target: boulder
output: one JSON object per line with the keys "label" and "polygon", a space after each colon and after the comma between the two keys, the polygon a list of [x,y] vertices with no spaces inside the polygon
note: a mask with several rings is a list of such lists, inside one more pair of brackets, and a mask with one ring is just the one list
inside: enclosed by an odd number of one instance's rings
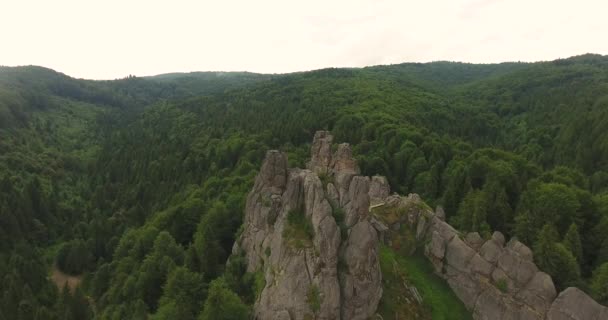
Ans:
{"label": "boulder", "polygon": [[461,272],[457,270],[450,266],[446,268],[446,273],[448,276],[447,280],[449,285],[452,289],[456,295],[464,304],[468,309],[472,309],[476,303],[477,299],[481,292],[480,283],[471,277],[466,273]]}
{"label": "boulder", "polygon": [[500,232],[499,231],[495,231],[492,235],[492,240],[496,242],[496,244],[500,246],[500,247],[504,247],[505,243],[505,239],[504,235]]}
{"label": "boulder", "polygon": [[506,247],[514,252],[515,252],[523,259],[529,261],[533,261],[533,254],[531,250],[526,246],[515,238],[513,238],[508,242]]}
{"label": "boulder", "polygon": [[470,262],[471,271],[475,273],[483,276],[489,278],[493,270],[493,265],[488,262],[484,259],[477,253],[473,256],[473,257]]}
{"label": "boulder", "polygon": [[445,219],[446,215],[444,210],[442,206],[437,206],[435,210],[435,216],[440,219],[440,220],[445,221]]}
{"label": "boulder", "polygon": [[491,263],[496,263],[503,250],[501,246],[493,239],[490,239],[483,244],[479,251],[482,257],[487,261]]}
{"label": "boulder", "polygon": [[608,319],[608,312],[607,308],[599,304],[578,288],[570,287],[560,293],[559,295],[552,304],[548,313],[547,314],[547,320],[604,320]]}
{"label": "boulder", "polygon": [[509,249],[505,249],[502,253],[498,259],[497,265],[510,279],[514,280],[515,284],[518,288],[523,286],[527,284],[538,271],[538,269],[534,263],[530,261],[522,259],[517,252],[515,252]]}
{"label": "boulder", "polygon": [[480,249],[484,242],[478,232],[469,232],[465,237],[465,242],[475,250],[477,251]]}
{"label": "boulder", "polygon": [[537,272],[529,283],[528,283],[524,289],[517,293],[516,299],[527,305],[536,312],[540,314],[545,314],[556,296],[556,289],[550,276],[543,272]]}
{"label": "boulder", "polygon": [[458,237],[453,237],[451,241],[447,244],[445,259],[445,263],[459,271],[468,273],[470,271],[470,267],[469,263],[473,257],[477,253]]}

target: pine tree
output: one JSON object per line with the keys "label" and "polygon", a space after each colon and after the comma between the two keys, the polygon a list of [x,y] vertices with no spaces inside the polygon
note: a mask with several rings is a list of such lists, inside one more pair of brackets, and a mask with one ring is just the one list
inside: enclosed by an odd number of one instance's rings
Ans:
{"label": "pine tree", "polygon": [[249,311],[247,307],[236,294],[229,289],[223,278],[219,278],[210,283],[209,294],[204,305],[203,311],[198,320],[244,320],[248,319]]}
{"label": "pine tree", "polygon": [[598,267],[593,273],[591,284],[591,288],[593,292],[594,297],[600,304],[608,305],[608,262]]}
{"label": "pine tree", "polygon": [[579,265],[583,263],[582,258],[583,260],[583,253],[581,241],[577,225],[573,223],[570,226],[564,238],[563,243],[566,248],[571,252],[578,261]]}
{"label": "pine tree", "polygon": [[487,204],[485,194],[479,190],[471,190],[464,198],[459,208],[457,216],[453,219],[458,228],[464,231],[478,232],[481,234],[490,234],[490,228],[487,222],[486,217]]}
{"label": "pine tree", "polygon": [[580,269],[575,257],[565,246],[558,242],[558,234],[554,226],[550,224],[546,224],[542,229],[534,246],[534,257],[539,268],[551,275],[555,283],[558,288],[564,288],[568,286],[576,286],[580,280]]}

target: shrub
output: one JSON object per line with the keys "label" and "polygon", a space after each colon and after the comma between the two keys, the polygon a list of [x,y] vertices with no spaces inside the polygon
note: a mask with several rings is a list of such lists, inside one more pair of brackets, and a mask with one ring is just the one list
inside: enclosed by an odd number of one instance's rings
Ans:
{"label": "shrub", "polygon": [[310,221],[308,220],[303,212],[299,210],[289,210],[287,218],[287,224],[285,228],[283,233],[283,237],[287,239],[288,244],[296,248],[304,248],[312,246],[312,239],[314,236],[314,232],[313,227]]}
{"label": "shrub", "polygon": [[508,289],[508,284],[507,282],[503,277],[496,282],[496,286],[501,292],[506,293],[507,293]]}
{"label": "shrub", "polygon": [[321,300],[320,296],[320,292],[319,288],[315,285],[309,286],[309,290],[307,294],[307,301],[312,311],[316,314],[320,309]]}

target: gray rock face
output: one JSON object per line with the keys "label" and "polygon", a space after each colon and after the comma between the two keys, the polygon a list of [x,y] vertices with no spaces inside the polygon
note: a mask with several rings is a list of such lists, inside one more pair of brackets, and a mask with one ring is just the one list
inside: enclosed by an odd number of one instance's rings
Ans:
{"label": "gray rock face", "polygon": [[352,174],[359,174],[360,170],[355,160],[352,155],[352,149],[348,143],[343,143],[338,145],[338,147],[332,158],[331,167],[334,172],[338,172]]}
{"label": "gray rock face", "polygon": [[345,222],[346,226],[351,227],[361,220],[366,219],[369,215],[369,207],[370,205],[368,191],[369,193],[369,178],[360,176],[354,176],[351,181],[348,194],[350,201],[344,206],[345,214]]}
{"label": "gray rock face", "polygon": [[571,287],[562,291],[553,303],[547,315],[547,320],[604,320],[608,319],[608,308],[599,304],[579,289]]}
{"label": "gray rock face", "polygon": [[428,241],[425,247],[425,254],[435,267],[436,272],[446,280],[455,293],[472,312],[475,319],[544,319],[556,295],[555,287],[549,275],[538,270],[532,261],[532,251],[514,238],[505,247],[505,237],[497,231],[485,243],[478,233],[469,233],[462,239],[458,232],[440,218],[434,216],[426,233]]}
{"label": "gray rock face", "polygon": [[[474,319],[572,320],[608,320],[608,308],[600,305],[583,292],[575,288],[568,288],[558,295],[551,277],[537,268],[533,261],[532,251],[516,239],[511,239],[505,246],[505,236],[499,232],[495,232],[490,239],[484,242],[477,233],[469,233],[461,240],[459,233],[436,215],[429,220],[431,225],[427,228],[426,237],[425,254],[435,267],[435,271],[446,280],[455,293],[472,312]],[[427,223],[419,219],[418,224]]]}
{"label": "gray rock face", "polygon": [[[243,254],[246,258],[248,272],[262,272],[266,283],[254,306],[254,319],[300,320],[305,319],[367,319],[375,314],[382,292],[382,278],[378,258],[378,232],[372,224],[369,214],[369,196],[370,178],[358,176],[359,170],[348,143],[340,145],[335,154],[331,154],[333,137],[326,131],[317,132],[311,149],[312,157],[308,165],[309,170],[288,169],[286,155],[277,151],[268,151],[253,188],[247,198],[244,230],[233,249],[233,254]],[[313,229],[312,235],[291,232],[296,226],[290,226],[287,217],[291,214],[302,214]],[[341,206],[345,214],[345,223],[348,227],[348,237],[342,242],[340,230],[332,214],[335,206]],[[328,176],[332,181],[323,186],[319,174]],[[310,297],[316,295],[320,303],[318,307],[310,302]],[[340,254],[345,266],[339,270],[338,263]]]}
{"label": "gray rock face", "polygon": [[[579,289],[569,287],[558,295],[551,277],[537,268],[533,261],[532,251],[516,239],[512,239],[507,243],[503,234],[496,232],[486,241],[478,233],[461,234],[445,221],[445,214],[440,206],[433,213],[415,193],[407,196],[389,195],[390,189],[386,178],[377,176],[371,178],[359,176],[359,168],[347,143],[339,145],[335,153],[331,154],[333,138],[326,130],[315,133],[308,170],[288,169],[286,155],[277,151],[268,152],[252,189],[247,198],[243,232],[233,248],[233,254],[243,254],[247,262],[247,271],[262,273],[266,282],[254,306],[254,318],[261,320],[346,319],[363,320],[373,318],[382,295],[382,278],[378,255],[380,241],[390,242],[391,236],[407,228],[416,240],[424,243],[424,253],[434,266],[435,272],[446,280],[455,293],[472,312],[474,319],[569,320],[608,320],[608,308],[600,305]],[[287,218],[289,214],[301,214],[312,229],[312,234],[294,233]],[[347,228],[344,240],[333,214],[338,208],[344,212],[343,226]],[[310,303],[310,296],[317,296],[320,305]],[[326,184],[322,184],[320,174]]]}
{"label": "gray rock face", "polygon": [[[340,289],[337,273],[337,265],[340,242],[340,233],[336,223],[331,214],[331,206],[325,197],[321,182],[314,172],[299,169],[285,170],[286,158],[284,154],[269,152],[265,160],[254,187],[247,200],[245,217],[246,225],[239,242],[248,263],[248,272],[263,272],[266,284],[254,306],[255,317],[259,319],[303,319],[307,316],[314,316],[318,319],[336,319],[340,317]],[[284,231],[288,226],[287,216],[292,211],[305,216],[312,226],[313,234],[312,239],[299,239],[301,244],[294,244],[294,240],[284,236]],[[319,293],[321,303],[318,310],[314,310],[308,301],[308,297],[313,290]],[[283,176],[288,171],[288,179],[272,178],[273,173]],[[265,200],[265,192],[271,190],[273,196],[269,202]]]}
{"label": "gray rock face", "polygon": [[382,203],[390,194],[390,187],[388,181],[385,177],[381,176],[373,176],[371,179],[369,194],[371,204]]}
{"label": "gray rock face", "polygon": [[379,266],[378,255],[378,240],[376,231],[368,221],[362,220],[352,227],[344,248],[343,258],[346,265],[346,270],[341,274],[342,292],[342,319],[365,320],[375,313],[378,304],[382,295],[382,288],[381,284],[382,276]]}
{"label": "gray rock face", "polygon": [[306,167],[316,173],[324,173],[328,172],[332,161],[332,152],[331,147],[333,140],[333,136],[327,131],[316,131],[311,148],[311,160]]}

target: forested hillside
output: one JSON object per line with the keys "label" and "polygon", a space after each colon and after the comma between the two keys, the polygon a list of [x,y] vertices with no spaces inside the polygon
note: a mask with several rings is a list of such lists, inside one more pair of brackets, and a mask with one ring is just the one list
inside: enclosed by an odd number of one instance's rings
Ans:
{"label": "forested hillside", "polygon": [[[102,81],[77,80],[40,67],[0,68],[0,273],[3,283],[0,294],[0,319],[222,319],[221,314],[246,315],[260,288],[260,278],[246,272],[242,260],[226,261],[241,225],[244,200],[267,149],[276,148],[287,152],[291,166],[304,167],[315,130],[330,129],[338,141],[351,142],[364,175],[383,174],[400,194],[418,193],[432,205],[443,205],[449,221],[463,231],[477,231],[487,238],[494,229],[518,238],[533,249],[538,266],[551,275],[559,288],[578,286],[606,305],[608,299],[608,57],[588,55],[549,62],[482,65],[442,62],[371,67],[360,69],[331,69],[271,76],[242,73],[196,73]],[[81,286],[72,294],[58,290],[48,278],[54,264],[66,274],[83,275]]]}

